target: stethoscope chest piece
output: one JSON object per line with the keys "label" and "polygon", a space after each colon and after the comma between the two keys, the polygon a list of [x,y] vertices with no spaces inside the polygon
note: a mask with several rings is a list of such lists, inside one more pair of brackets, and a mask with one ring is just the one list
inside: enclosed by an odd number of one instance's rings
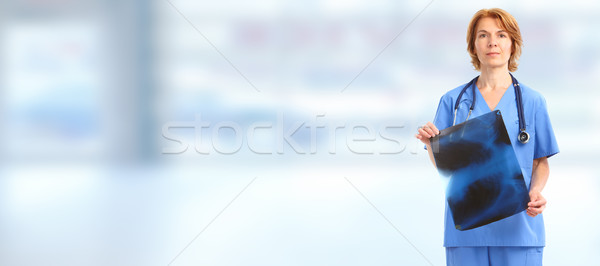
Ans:
{"label": "stethoscope chest piece", "polygon": [[527,132],[523,131],[521,131],[518,135],[518,139],[522,144],[526,144],[530,140],[530,136]]}

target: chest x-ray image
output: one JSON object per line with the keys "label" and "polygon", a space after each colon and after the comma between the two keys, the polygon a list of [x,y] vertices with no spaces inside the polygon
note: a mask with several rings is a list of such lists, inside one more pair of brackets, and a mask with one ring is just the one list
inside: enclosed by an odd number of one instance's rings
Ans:
{"label": "chest x-ray image", "polygon": [[476,228],[502,219],[513,215],[526,209],[529,198],[528,192],[521,169],[512,146],[500,111],[496,110],[451,127],[441,130],[440,134],[430,140],[437,168],[440,174],[450,178],[446,193],[446,198],[457,230],[466,230]]}

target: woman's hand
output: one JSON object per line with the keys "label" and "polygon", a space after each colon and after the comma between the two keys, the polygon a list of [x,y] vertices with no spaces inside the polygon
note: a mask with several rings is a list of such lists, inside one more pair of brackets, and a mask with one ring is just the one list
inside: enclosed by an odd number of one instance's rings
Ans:
{"label": "woman's hand", "polygon": [[428,146],[430,145],[430,138],[440,134],[440,132],[435,125],[431,122],[427,122],[424,126],[418,128],[418,134],[415,135],[415,137]]}
{"label": "woman's hand", "polygon": [[533,190],[529,192],[530,200],[531,200],[528,204],[527,213],[529,216],[534,217],[542,213],[546,206],[547,201],[546,200],[541,194],[538,190]]}
{"label": "woman's hand", "polygon": [[530,202],[528,203],[527,214],[532,217],[534,217],[542,213],[546,206],[547,200],[542,196],[541,192],[545,185],[549,176],[549,166],[547,157],[542,157],[533,160],[533,165],[532,176],[529,195],[530,197]]}

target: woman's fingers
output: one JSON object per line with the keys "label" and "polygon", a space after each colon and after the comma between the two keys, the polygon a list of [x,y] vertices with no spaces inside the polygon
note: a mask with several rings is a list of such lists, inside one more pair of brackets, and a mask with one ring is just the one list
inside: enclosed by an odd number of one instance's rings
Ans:
{"label": "woman's fingers", "polygon": [[538,208],[530,207],[527,210],[527,214],[532,217],[538,216],[537,215],[542,213],[545,208],[545,205],[542,206]]}
{"label": "woman's fingers", "polygon": [[547,202],[545,198],[540,195],[538,197],[536,194],[535,198],[533,198],[531,202],[528,203],[528,206],[531,207],[537,207],[544,206]]}
{"label": "woman's fingers", "polygon": [[433,137],[433,136],[432,132],[428,131],[427,132],[427,128],[424,128],[422,127],[418,129],[418,133],[419,132],[421,136],[423,136],[427,138],[429,138]]}
{"label": "woman's fingers", "polygon": [[439,134],[440,133],[436,126],[432,123],[431,122],[427,122],[426,124],[418,128],[418,134],[415,135],[415,137],[423,142],[424,144],[429,145],[429,138],[433,137]]}
{"label": "woman's fingers", "polygon": [[429,122],[419,128],[418,131],[421,135],[427,138],[429,138],[434,137],[434,136],[439,134],[439,130],[437,128],[433,123]]}
{"label": "woman's fingers", "polygon": [[437,128],[432,122],[428,122],[425,126],[433,131],[431,132],[436,134],[434,135],[436,135],[440,134],[439,130]]}
{"label": "woman's fingers", "polygon": [[435,136],[434,132],[433,131],[433,130],[426,126],[422,127],[422,130],[426,132],[427,132],[427,134],[431,137]]}
{"label": "woman's fingers", "polygon": [[547,201],[546,200],[539,192],[531,192],[530,195],[531,200],[528,204],[527,213],[529,216],[534,217],[543,212],[546,206]]}

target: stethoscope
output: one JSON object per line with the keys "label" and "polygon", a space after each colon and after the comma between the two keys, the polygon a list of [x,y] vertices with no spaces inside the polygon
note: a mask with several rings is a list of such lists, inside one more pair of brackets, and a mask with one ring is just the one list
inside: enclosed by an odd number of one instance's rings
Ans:
{"label": "stethoscope", "polygon": [[[511,77],[513,86],[515,91],[517,108],[519,123],[519,128],[520,132],[518,135],[518,141],[524,144],[530,140],[530,135],[526,131],[526,126],[525,119],[523,113],[522,97],[520,87],[518,82],[513,75],[509,73]],[[475,86],[473,86],[477,81],[479,76],[477,76],[463,87],[456,101],[455,106],[454,113],[453,126],[455,125],[457,112],[459,105],[461,99],[467,88],[472,87],[473,100],[472,101],[467,117],[465,121],[467,121],[471,113],[474,108],[476,99]]]}

